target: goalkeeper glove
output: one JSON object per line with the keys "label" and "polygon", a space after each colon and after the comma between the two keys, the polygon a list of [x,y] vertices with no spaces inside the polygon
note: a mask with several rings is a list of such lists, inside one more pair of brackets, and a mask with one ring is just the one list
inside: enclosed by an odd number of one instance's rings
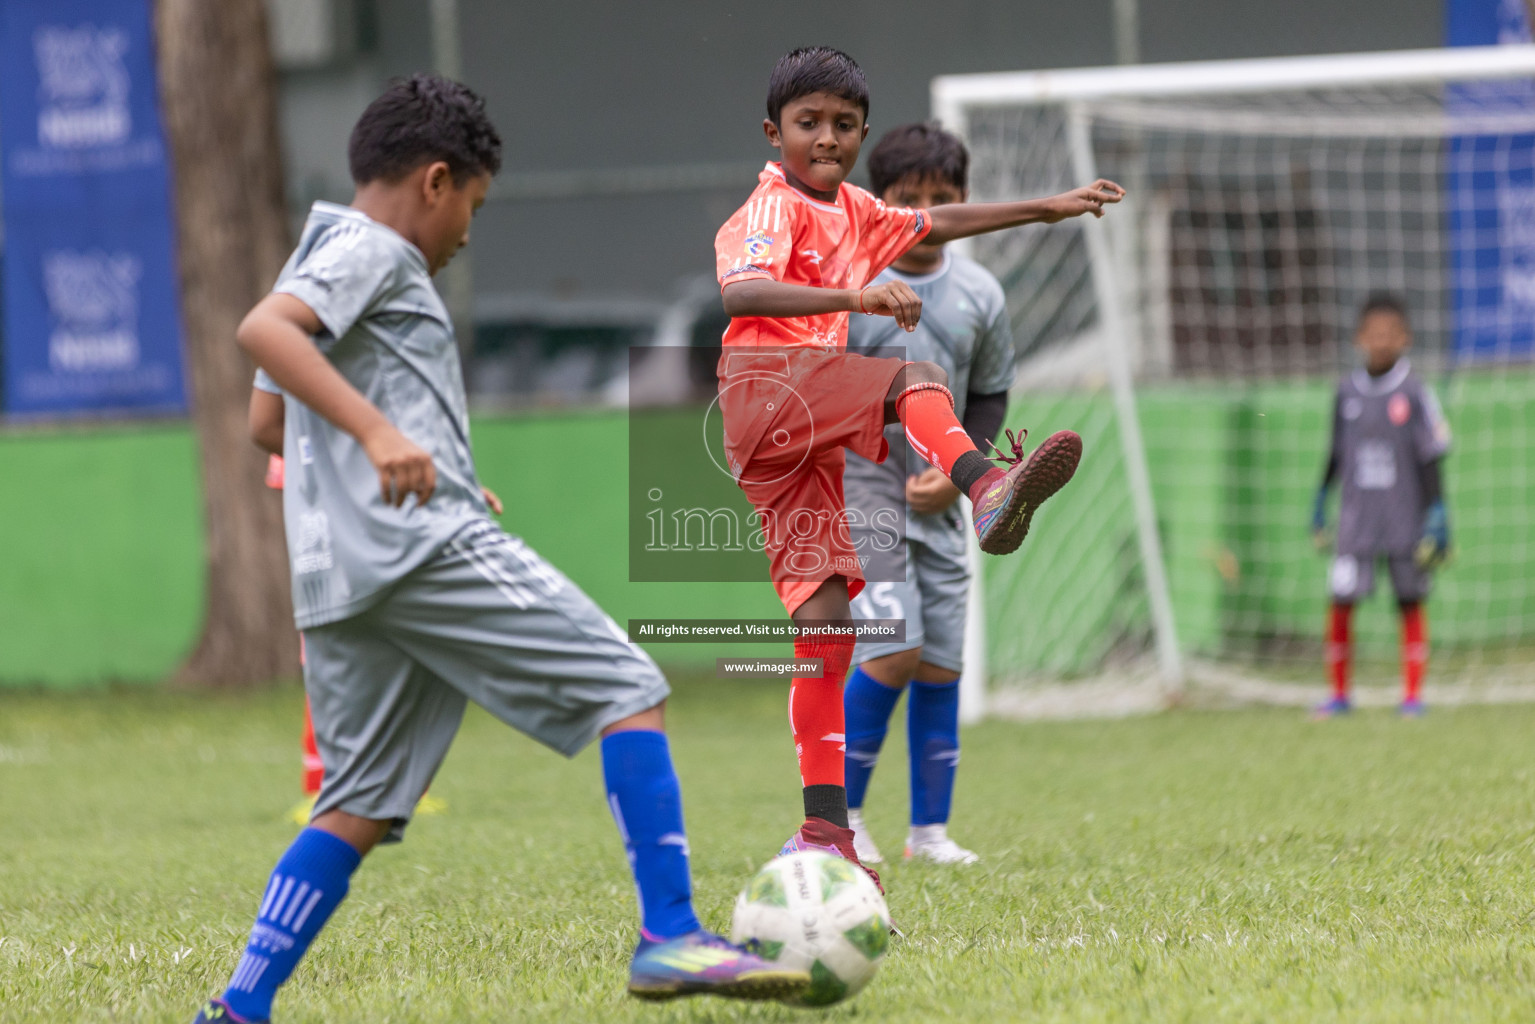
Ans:
{"label": "goalkeeper glove", "polygon": [[1418,565],[1426,569],[1436,568],[1443,564],[1448,557],[1450,541],[1446,510],[1443,501],[1437,501],[1427,510],[1422,537],[1419,542],[1415,554]]}
{"label": "goalkeeper glove", "polygon": [[1327,492],[1326,488],[1322,488],[1317,491],[1314,504],[1311,524],[1312,536],[1314,545],[1318,551],[1324,551],[1329,545],[1330,539],[1328,535],[1326,519],[1326,508]]}

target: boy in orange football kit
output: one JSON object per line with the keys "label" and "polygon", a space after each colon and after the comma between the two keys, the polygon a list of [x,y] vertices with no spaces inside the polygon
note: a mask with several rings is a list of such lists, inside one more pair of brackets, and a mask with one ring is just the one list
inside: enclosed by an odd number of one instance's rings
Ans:
{"label": "boy in orange football kit", "polygon": [[775,587],[792,618],[806,630],[795,643],[796,659],[820,659],[821,675],[792,680],[789,709],[804,789],[805,823],[782,850],[825,849],[858,863],[848,822],[844,773],[844,719],[841,688],[854,648],[849,601],[864,587],[863,570],[848,529],[842,485],[845,447],[876,462],[885,459],[884,425],[900,421],[914,450],[943,472],[972,500],[974,525],[983,551],[1004,555],[1020,545],[1036,507],[1071,479],[1081,455],[1081,439],[1069,430],[1053,434],[1026,459],[1017,442],[1004,470],[988,464],[955,417],[945,372],[934,363],[868,357],[845,352],[849,313],[892,316],[909,331],[921,316],[921,301],[905,282],[867,283],[919,241],[943,242],[1031,223],[1049,223],[1086,213],[1098,216],[1125,191],[1106,180],[1055,197],[1008,203],[943,205],[927,211],[888,207],[865,190],[846,184],[867,131],[868,91],[862,71],[848,55],[826,46],[794,50],[776,63],[770,81],[764,132],[782,159],[765,167],[748,202],[727,221],[716,237],[717,270],[725,311],[731,318],[718,368],[725,449],[732,473],[758,513]]}

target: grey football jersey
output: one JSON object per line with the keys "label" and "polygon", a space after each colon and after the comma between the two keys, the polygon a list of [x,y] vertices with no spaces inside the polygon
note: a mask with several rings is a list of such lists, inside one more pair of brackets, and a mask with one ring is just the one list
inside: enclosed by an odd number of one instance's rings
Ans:
{"label": "grey football jersey", "polygon": [[1364,556],[1401,555],[1411,552],[1420,538],[1426,510],[1421,469],[1444,455],[1450,444],[1450,430],[1433,391],[1415,375],[1404,357],[1389,371],[1376,379],[1360,368],[1340,381],[1335,399],[1332,452],[1342,478],[1337,550],[1340,555]]}
{"label": "grey football jersey", "polygon": [[[431,281],[424,255],[395,231],[348,207],[317,201],[309,214],[298,246],[279,275],[274,291],[293,295],[312,309],[324,327],[313,341],[334,366],[406,436],[433,456],[438,488],[424,507],[409,497],[401,509],[386,505],[380,493],[378,475],[358,442],[288,395],[285,399],[285,468],[284,513],[297,626],[305,629],[350,617],[370,607],[387,587],[438,553],[466,525],[490,517],[474,470],[462,371],[449,315]],[[272,383],[262,374],[257,387]]]}
{"label": "grey football jersey", "polygon": [[[922,314],[916,330],[908,335],[891,317],[853,316],[849,324],[848,351],[871,356],[896,356],[912,361],[932,361],[946,370],[958,417],[964,417],[966,393],[993,394],[1008,390],[1014,380],[1014,348],[1002,286],[977,262],[946,251],[942,265],[931,274],[916,276],[887,268],[873,282],[904,281],[922,299]],[[956,504],[938,516],[911,515],[905,505],[906,477],[923,472],[931,465],[912,450],[899,423],[885,427],[891,455],[881,465],[847,452],[844,485],[847,506],[869,515],[879,508],[901,509],[908,538],[930,544],[962,544],[966,526]]]}

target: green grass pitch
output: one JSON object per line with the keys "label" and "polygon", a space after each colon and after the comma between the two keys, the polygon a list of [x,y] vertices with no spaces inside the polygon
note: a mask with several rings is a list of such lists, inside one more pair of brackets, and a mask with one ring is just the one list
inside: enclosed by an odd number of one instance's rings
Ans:
{"label": "green grass pitch", "polygon": [[[355,878],[350,896],[276,1003],[280,1022],[701,1021],[1361,1021],[1528,1020],[1535,1016],[1535,838],[1531,752],[1535,707],[1441,710],[1416,723],[1376,712],[1316,725],[1289,711],[1185,713],[1111,722],[986,724],[966,732],[954,834],[984,857],[971,871],[889,864],[890,908],[906,932],[865,994],[827,1012],[702,1000],[649,1007],[622,995],[636,912],[621,849],[603,801],[596,751],[567,762],[473,711],[434,788],[449,813],[416,820],[404,845],[377,851]],[[233,968],[267,873],[294,831],[283,815],[296,798],[300,694],[289,688],[241,699],[154,693],[0,694],[0,1021],[185,1021]],[[797,784],[780,686],[689,681],[679,685],[669,716],[688,812],[699,909],[708,925],[725,930],[735,891],[797,825]],[[879,841],[898,855],[905,822],[904,730],[898,719],[867,808]]]}

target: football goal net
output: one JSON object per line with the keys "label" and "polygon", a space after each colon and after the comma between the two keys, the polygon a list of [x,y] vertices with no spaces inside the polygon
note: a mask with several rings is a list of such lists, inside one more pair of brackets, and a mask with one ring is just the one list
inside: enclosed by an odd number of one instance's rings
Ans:
{"label": "football goal net", "polygon": [[[1022,360],[1010,420],[1042,432],[1069,427],[1083,434],[1087,453],[1075,483],[1055,499],[1018,555],[986,561],[983,589],[986,672],[997,695],[1049,684],[1135,684],[1163,697],[1180,693],[1301,702],[1321,695],[1329,555],[1312,545],[1310,508],[1325,463],[1336,381],[1360,364],[1351,340],[1361,304],[1376,291],[1399,295],[1412,318],[1412,367],[1438,393],[1455,437],[1444,470],[1454,551],[1427,604],[1431,654],[1428,700],[1497,699],[1535,681],[1535,63],[1535,46],[1515,46],[945,77],[933,81],[934,114],[971,147],[973,201],[1041,196],[1107,176],[1130,192],[1102,221],[1086,218],[974,239],[969,251],[1004,283]],[[1355,617],[1357,677],[1364,685],[1396,679],[1398,621],[1385,567]]]}

